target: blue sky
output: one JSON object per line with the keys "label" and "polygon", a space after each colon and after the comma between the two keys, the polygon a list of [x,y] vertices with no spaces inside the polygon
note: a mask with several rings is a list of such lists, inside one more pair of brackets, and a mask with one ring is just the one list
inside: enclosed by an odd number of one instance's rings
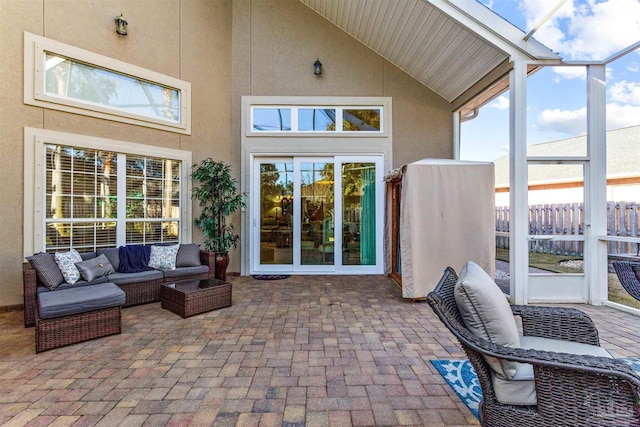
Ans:
{"label": "blue sky", "polygon": [[[603,60],[640,40],[640,0],[566,0],[559,10],[534,34],[534,38],[556,52],[565,60]],[[528,144],[534,144],[586,134],[586,84],[584,67],[546,67],[532,76],[527,81],[528,116]],[[462,123],[461,154],[463,159],[490,161],[507,153],[508,141],[508,92],[481,109],[477,119]],[[607,129],[616,129],[640,124],[640,49],[612,63],[607,68]],[[526,33],[562,0],[479,0]]]}

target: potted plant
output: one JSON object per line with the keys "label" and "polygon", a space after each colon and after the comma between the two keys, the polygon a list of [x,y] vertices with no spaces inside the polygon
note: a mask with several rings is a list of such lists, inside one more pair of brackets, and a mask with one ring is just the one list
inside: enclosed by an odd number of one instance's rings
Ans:
{"label": "potted plant", "polygon": [[204,244],[207,251],[215,252],[216,268],[215,277],[220,280],[226,280],[226,270],[229,260],[228,252],[231,247],[236,248],[240,238],[233,224],[227,224],[226,218],[238,210],[246,206],[244,199],[245,194],[239,192],[237,188],[237,182],[231,175],[231,170],[230,166],[220,161],[207,158],[192,167],[191,177],[195,182],[192,192],[192,198],[198,200],[202,209],[201,213],[194,221],[197,226],[202,229],[205,239]]}

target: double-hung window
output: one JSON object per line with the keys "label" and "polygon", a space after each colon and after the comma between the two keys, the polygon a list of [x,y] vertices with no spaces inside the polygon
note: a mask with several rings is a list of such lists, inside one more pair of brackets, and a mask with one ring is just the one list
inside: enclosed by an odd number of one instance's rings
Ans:
{"label": "double-hung window", "polygon": [[101,247],[115,247],[127,244],[144,244],[186,242],[190,237],[190,209],[188,169],[191,163],[191,153],[179,150],[174,150],[37,129],[26,128],[25,136],[25,254],[41,251],[55,252],[73,248],[81,252],[93,251]]}

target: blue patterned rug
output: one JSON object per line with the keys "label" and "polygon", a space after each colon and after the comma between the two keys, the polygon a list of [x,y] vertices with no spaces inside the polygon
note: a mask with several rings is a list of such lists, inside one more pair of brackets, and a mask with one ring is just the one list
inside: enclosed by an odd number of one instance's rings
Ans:
{"label": "blue patterned rug", "polygon": [[[469,409],[476,418],[478,418],[479,403],[482,398],[482,391],[477,376],[473,367],[467,359],[462,360],[447,359],[443,360],[431,360],[431,362],[438,371]],[[621,358],[620,360],[628,364],[636,371],[640,373],[640,358]]]}
{"label": "blue patterned rug", "polygon": [[469,409],[476,418],[478,418],[479,403],[482,398],[482,391],[475,371],[468,359],[460,360],[444,359],[446,360],[431,360],[431,362],[438,371]]}

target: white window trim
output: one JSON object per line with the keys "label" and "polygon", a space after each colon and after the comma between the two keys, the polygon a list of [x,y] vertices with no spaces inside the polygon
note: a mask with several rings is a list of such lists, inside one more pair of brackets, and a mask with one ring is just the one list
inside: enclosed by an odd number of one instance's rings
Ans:
{"label": "white window trim", "polygon": [[[392,97],[357,97],[261,96],[244,96],[240,99],[242,104],[241,137],[241,191],[251,193],[251,174],[254,158],[265,156],[276,157],[307,156],[314,157],[337,156],[358,156],[381,155],[383,159],[382,171],[392,170],[393,160]],[[251,106],[267,106],[279,105],[296,105],[304,108],[321,105],[375,107],[384,106],[383,125],[384,132],[377,133],[365,132],[338,133],[334,132],[301,132],[293,134],[282,132],[251,132]],[[252,267],[250,237],[253,224],[251,220],[251,204],[255,197],[249,199],[247,208],[241,218],[241,275],[249,274]]]}
{"label": "white window trim", "polygon": [[[25,32],[24,37],[24,103],[30,105],[88,116],[190,135],[191,131],[191,84],[185,81],[82,49],[50,39]],[[44,68],[45,52],[56,54],[117,73],[148,81],[163,86],[179,90],[180,94],[180,122],[175,122],[133,113],[92,103],[74,99],[57,97],[46,94],[44,90]]]}
{"label": "white window trim", "polygon": [[[270,97],[251,96],[243,98],[247,108],[245,128],[245,136],[252,137],[279,136],[284,137],[290,136],[319,137],[335,136],[353,138],[389,137],[390,133],[391,98],[384,97]],[[337,119],[336,131],[298,131],[298,109],[324,109],[335,109],[337,116],[341,118],[345,109],[380,109],[381,119],[381,131],[342,131],[342,121]],[[253,112],[255,108],[282,108],[291,110],[291,131],[253,131]]]}
{"label": "white window trim", "polygon": [[[158,157],[175,160],[182,162],[180,182],[182,183],[180,197],[180,229],[181,243],[190,243],[192,238],[192,205],[190,197],[192,188],[190,173],[192,162],[192,153],[187,151],[152,146],[125,141],[99,138],[75,134],[25,127],[24,132],[24,223],[23,232],[25,257],[45,250],[45,223],[44,212],[46,204],[45,197],[45,173],[44,169],[45,155],[45,144],[53,144],[100,150],[105,150],[134,155]],[[126,243],[119,241],[118,245]]]}

